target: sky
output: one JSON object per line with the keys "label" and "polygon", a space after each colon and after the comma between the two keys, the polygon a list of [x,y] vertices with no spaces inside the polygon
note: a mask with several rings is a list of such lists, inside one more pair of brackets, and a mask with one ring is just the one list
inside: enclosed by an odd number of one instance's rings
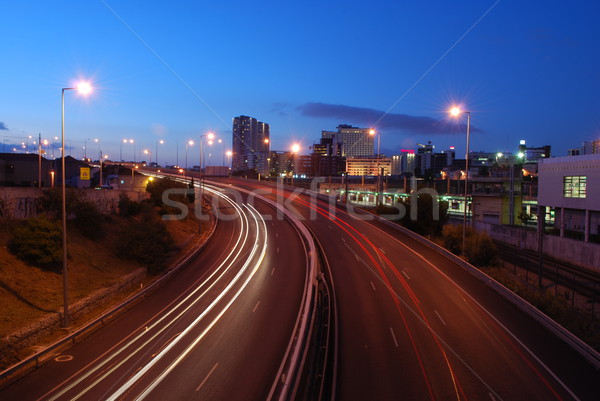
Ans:
{"label": "sky", "polygon": [[[471,151],[515,152],[522,138],[531,146],[552,145],[552,156],[562,156],[585,141],[600,138],[600,2],[479,0],[475,1],[305,1],[301,2],[263,1],[59,1],[43,1],[1,2],[0,136],[3,152],[39,136],[53,143],[61,128],[61,89],[87,79],[94,87],[93,92],[85,97],[72,90],[65,93],[65,137],[72,156],[97,158],[100,151],[114,160],[144,159],[143,148],[158,154],[159,163],[182,164],[187,151],[191,162],[199,157],[198,140],[210,131],[223,141],[204,150],[214,158],[210,164],[221,164],[231,144],[232,117],[246,114],[271,125],[271,150],[287,150],[297,141],[306,154],[324,130],[333,130],[339,123],[376,129],[381,138],[381,152],[390,155],[429,141],[440,151],[455,145],[458,157],[465,155],[465,117],[453,121],[446,111],[455,103],[471,113]],[[134,144],[122,144],[123,138],[134,139]],[[186,150],[185,143],[190,139],[196,142]]]}

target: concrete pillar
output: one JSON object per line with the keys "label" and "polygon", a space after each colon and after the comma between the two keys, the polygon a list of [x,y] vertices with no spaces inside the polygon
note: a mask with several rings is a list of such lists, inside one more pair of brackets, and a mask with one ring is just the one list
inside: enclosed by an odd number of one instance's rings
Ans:
{"label": "concrete pillar", "polygon": [[565,209],[563,208],[561,208],[560,217],[560,237],[564,237],[565,223]]}
{"label": "concrete pillar", "polygon": [[585,213],[584,238],[584,242],[589,242],[590,230],[590,220],[591,214],[590,210],[586,209]]}

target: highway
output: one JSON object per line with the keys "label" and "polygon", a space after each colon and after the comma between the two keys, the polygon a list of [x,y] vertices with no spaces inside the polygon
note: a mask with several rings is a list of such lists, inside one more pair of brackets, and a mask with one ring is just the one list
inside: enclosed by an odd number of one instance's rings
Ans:
{"label": "highway", "polygon": [[536,322],[483,283],[446,258],[398,231],[378,222],[364,220],[364,216],[356,213],[349,214],[326,202],[261,183],[230,179],[229,184],[249,189],[260,189],[261,193],[272,192],[267,197],[278,199],[303,220],[321,244],[326,256],[337,298],[338,318],[338,353],[335,400],[596,400],[599,373],[580,356]]}
{"label": "highway", "polygon": [[146,298],[105,326],[14,383],[0,391],[1,400],[106,400],[143,399],[156,400],[179,399],[265,400],[271,395],[278,379],[280,367],[288,350],[298,318],[305,286],[307,266],[306,251],[297,231],[288,220],[268,219],[276,213],[270,205],[256,200],[250,206],[230,201],[223,193],[206,188],[219,202],[220,219],[208,246],[186,267]]}

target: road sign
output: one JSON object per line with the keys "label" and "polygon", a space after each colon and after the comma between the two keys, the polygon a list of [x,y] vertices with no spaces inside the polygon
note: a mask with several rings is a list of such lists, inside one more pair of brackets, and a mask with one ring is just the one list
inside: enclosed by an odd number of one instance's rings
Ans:
{"label": "road sign", "polygon": [[80,170],[80,179],[83,180],[90,180],[90,168],[88,167],[81,167]]}

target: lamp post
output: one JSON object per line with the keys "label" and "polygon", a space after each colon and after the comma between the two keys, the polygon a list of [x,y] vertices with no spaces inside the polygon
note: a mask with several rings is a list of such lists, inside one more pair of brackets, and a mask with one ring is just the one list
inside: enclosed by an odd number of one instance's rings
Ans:
{"label": "lamp post", "polygon": [[462,114],[467,114],[466,139],[465,179],[464,198],[463,228],[462,239],[462,252],[464,253],[465,249],[466,237],[467,213],[468,203],[468,182],[469,170],[470,136],[470,111],[462,111],[459,107],[455,106],[450,109],[450,113],[453,117],[457,117]]}
{"label": "lamp post", "polygon": [[[380,199],[382,190],[381,186],[382,180],[381,182],[380,161],[380,144],[381,134],[380,132],[378,136],[377,134],[378,143],[377,150],[377,160],[376,164],[377,172],[377,192],[376,205],[378,206],[380,203]],[[376,135],[376,131],[374,129],[370,129],[368,133],[372,136]]]}
{"label": "lamp post", "polygon": [[192,140],[188,140],[190,141],[186,142],[185,153],[185,170],[189,169],[188,168],[187,158],[188,152],[188,146],[192,146],[194,145],[194,141]]}
{"label": "lamp post", "polygon": [[300,145],[296,143],[292,145],[291,149],[293,157],[292,162],[292,172],[291,183],[293,187],[294,185],[294,176],[296,172],[296,160],[297,154],[300,150]]}
{"label": "lamp post", "polygon": [[155,162],[156,166],[155,166],[158,170],[159,165],[158,164],[158,145],[161,144],[161,145],[164,144],[164,140],[160,140],[156,142],[155,151]]}
{"label": "lamp post", "polygon": [[227,166],[229,170],[230,167],[230,159],[233,153],[232,151],[228,151],[224,154],[227,156]]}
{"label": "lamp post", "polygon": [[89,83],[81,83],[76,87],[62,88],[61,105],[61,157],[62,155],[61,166],[62,192],[62,215],[63,269],[63,327],[68,327],[69,323],[68,298],[68,279],[67,244],[67,226],[66,222],[67,218],[66,211],[66,184],[65,161],[65,145],[64,122],[64,95],[66,90],[76,90],[83,95],[89,93],[92,89]]}
{"label": "lamp post", "polygon": [[200,205],[202,208],[203,202],[203,187],[204,179],[203,166],[203,141],[205,137],[209,139],[209,144],[212,144],[212,142],[215,137],[214,133],[210,132],[208,133],[200,136],[200,142],[199,146],[200,150]]}
{"label": "lamp post", "polygon": [[103,182],[103,161],[107,159],[108,159],[109,156],[107,155],[103,155],[101,149],[100,152],[100,185],[102,188]]}

